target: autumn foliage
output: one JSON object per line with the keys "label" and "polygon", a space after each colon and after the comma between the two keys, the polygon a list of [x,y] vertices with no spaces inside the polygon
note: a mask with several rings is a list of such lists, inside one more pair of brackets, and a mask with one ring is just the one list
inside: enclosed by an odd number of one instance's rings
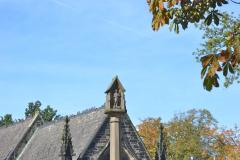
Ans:
{"label": "autumn foliage", "polygon": [[[181,28],[184,30],[188,28],[189,24],[200,25],[200,29],[204,30],[204,34],[203,39],[207,40],[203,45],[202,43],[203,49],[198,49],[195,53],[200,60],[202,64],[201,77],[203,80],[203,86],[207,91],[211,91],[213,87],[220,87],[219,82],[220,76],[218,74],[222,72],[225,79],[224,87],[228,86],[240,77],[240,69],[239,65],[240,61],[240,19],[232,16],[228,13],[221,13],[218,8],[224,6],[229,3],[229,0],[147,0],[147,4],[149,5],[149,9],[152,15],[152,27],[154,31],[158,30],[163,26],[169,26],[170,30],[174,30],[178,34]],[[240,3],[233,0],[231,0],[231,3],[240,4]]]}
{"label": "autumn foliage", "polygon": [[147,0],[148,6],[149,4],[149,9],[152,14],[153,18],[152,19],[152,26],[153,30],[157,30],[161,27],[165,25],[170,25],[170,29],[174,29],[174,31],[178,33],[181,26],[183,30],[187,28],[189,23],[197,23],[201,21],[201,20],[205,21],[205,23],[209,25],[213,22],[218,25],[219,23],[219,16],[221,15],[217,9],[218,6],[221,6],[225,4],[229,4],[227,0],[191,0],[193,1],[187,0]]}
{"label": "autumn foliage", "polygon": [[210,91],[214,87],[219,87],[219,83],[218,81],[220,72],[225,78],[225,86],[232,84],[234,80],[237,80],[240,74],[239,66],[240,58],[240,20],[234,17],[224,13],[221,18],[221,24],[217,27],[212,27],[201,25],[201,29],[205,31],[203,39],[207,40],[202,44],[202,48],[197,50],[197,56],[199,56],[202,64],[201,78],[205,78],[204,79],[203,85],[206,90]]}
{"label": "autumn foliage", "polygon": [[[196,109],[175,115],[173,119],[169,122],[164,124],[165,127],[164,131],[166,136],[165,138],[167,149],[167,160],[189,160],[190,157],[194,157],[195,159],[214,160],[225,160],[226,158],[229,160],[240,160],[240,130],[237,128],[225,130],[218,127],[218,123],[212,116],[210,112],[206,110],[194,110]],[[155,159],[156,146],[158,140],[159,134],[160,118],[148,118],[144,120],[138,126],[138,130],[139,134],[142,138],[152,158]]]}
{"label": "autumn foliage", "polygon": [[143,120],[141,124],[141,125],[138,126],[139,134],[144,140],[144,143],[152,158],[153,157],[154,157],[156,152],[157,144],[157,140],[159,136],[159,130],[160,122],[160,118],[148,118],[144,120]]}

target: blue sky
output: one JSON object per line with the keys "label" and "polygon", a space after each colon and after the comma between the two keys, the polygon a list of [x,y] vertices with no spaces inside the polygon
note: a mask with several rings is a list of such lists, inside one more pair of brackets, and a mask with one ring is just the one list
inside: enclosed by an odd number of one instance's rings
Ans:
{"label": "blue sky", "polygon": [[[114,75],[118,75],[126,89],[126,96],[128,113],[136,125],[140,120],[149,117],[161,117],[165,122],[171,119],[175,113],[182,112],[192,108],[205,108],[211,111],[215,118],[224,126],[231,127],[236,124],[240,125],[239,117],[240,109],[237,100],[240,94],[240,85],[236,84],[227,89],[223,87],[208,92],[203,89],[200,77],[200,64],[196,63],[195,58],[191,53],[201,44],[201,33],[192,27],[178,35],[174,33],[169,32],[168,28],[163,28],[157,32],[153,32],[151,28],[151,15],[148,11],[148,7],[145,0],[109,0],[95,1],[71,0],[0,0],[0,106],[0,116],[11,112],[14,118],[23,118],[25,109],[28,102],[39,100],[43,103],[43,106],[50,105],[57,109],[61,115],[72,114],[93,106],[101,106],[105,100],[104,92]],[[239,7],[231,5],[224,9],[239,12]]]}

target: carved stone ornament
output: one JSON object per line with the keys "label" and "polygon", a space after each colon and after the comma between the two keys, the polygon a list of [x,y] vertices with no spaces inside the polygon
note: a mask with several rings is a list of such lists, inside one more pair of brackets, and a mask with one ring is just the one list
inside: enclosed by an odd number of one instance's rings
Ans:
{"label": "carved stone ornament", "polygon": [[112,82],[108,88],[105,93],[106,93],[105,111],[105,113],[109,114],[114,113],[125,113],[126,111],[125,102],[125,98],[124,94],[125,90],[118,78],[117,76],[113,78]]}

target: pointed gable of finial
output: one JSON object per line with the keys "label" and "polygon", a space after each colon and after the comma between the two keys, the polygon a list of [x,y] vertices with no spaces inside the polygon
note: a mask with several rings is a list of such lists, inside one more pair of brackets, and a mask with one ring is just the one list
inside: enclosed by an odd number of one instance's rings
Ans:
{"label": "pointed gable of finial", "polygon": [[106,114],[115,114],[125,113],[126,111],[125,100],[125,96],[124,94],[125,90],[123,86],[118,77],[119,76],[115,76],[112,80],[112,81],[110,85],[105,92],[106,94],[105,111]]}
{"label": "pointed gable of finial", "polygon": [[164,127],[162,123],[160,123],[159,134],[159,138],[157,144],[157,150],[155,156],[155,160],[166,160],[166,145],[164,133]]}
{"label": "pointed gable of finial", "polygon": [[65,123],[62,136],[62,144],[60,152],[60,156],[62,157],[62,160],[72,160],[72,156],[76,155],[75,154],[73,149],[72,140],[71,134],[70,131],[69,122],[70,120],[68,116],[65,119]]}
{"label": "pointed gable of finial", "polygon": [[119,76],[115,76],[112,80],[111,84],[109,86],[105,92],[106,93],[110,92],[112,90],[119,89],[123,92],[125,92],[125,90],[123,86],[118,77]]}

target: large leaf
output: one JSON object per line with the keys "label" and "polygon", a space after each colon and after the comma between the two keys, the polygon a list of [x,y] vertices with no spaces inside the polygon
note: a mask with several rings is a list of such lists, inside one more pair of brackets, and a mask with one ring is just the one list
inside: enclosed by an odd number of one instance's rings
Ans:
{"label": "large leaf", "polygon": [[215,76],[213,78],[213,84],[215,87],[219,87],[218,77],[216,73]]}
{"label": "large leaf", "polygon": [[226,77],[228,73],[228,69],[229,65],[230,64],[226,63],[223,68],[223,75]]}
{"label": "large leaf", "polygon": [[205,20],[205,22],[208,26],[209,25],[212,23],[213,15],[214,14],[210,13]]}
{"label": "large leaf", "polygon": [[206,73],[208,67],[206,66],[202,69],[201,74],[201,78],[203,78]]}
{"label": "large leaf", "polygon": [[213,13],[214,24],[215,23],[217,25],[219,25],[219,19],[217,14],[215,13]]}
{"label": "large leaf", "polygon": [[210,64],[214,56],[214,54],[211,54],[201,57],[200,61],[202,62],[202,66],[204,67],[208,65],[209,65],[209,62]]}
{"label": "large leaf", "polygon": [[233,68],[231,64],[229,64],[229,69],[230,73],[234,74],[235,73]]}
{"label": "large leaf", "polygon": [[203,87],[208,91],[211,91],[212,90],[212,86],[213,84],[211,78],[208,76],[206,76],[203,83]]}

